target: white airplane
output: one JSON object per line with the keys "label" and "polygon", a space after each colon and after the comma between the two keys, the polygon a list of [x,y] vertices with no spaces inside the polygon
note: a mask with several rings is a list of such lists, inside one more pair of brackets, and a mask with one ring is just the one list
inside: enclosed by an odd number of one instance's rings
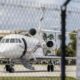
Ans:
{"label": "white airplane", "polygon": [[[30,62],[33,61],[48,59],[52,60],[53,59],[60,59],[60,57],[55,56],[57,57],[49,56],[45,56],[46,52],[45,53],[46,48],[52,48],[54,44],[53,41],[49,41],[45,42],[42,38],[41,40],[41,35],[38,34],[38,37],[34,37],[35,33],[36,35],[36,31],[35,29],[31,29],[27,35],[27,36],[19,34],[11,34],[7,35],[4,37],[2,39],[0,43],[0,56],[1,56],[5,59],[6,59],[7,64],[6,62],[5,67],[5,68],[7,72],[14,72],[14,68],[13,67],[14,63],[13,60],[19,60],[24,66],[25,67],[29,69],[34,70],[34,68]],[[50,61],[47,68],[48,71],[52,71],[54,70],[54,66],[51,61]]]}
{"label": "white airplane", "polygon": [[40,35],[38,35],[38,38],[32,36],[36,34],[36,30],[35,29],[31,29],[29,32],[29,34],[27,36],[19,34],[11,34],[7,35],[4,37],[2,39],[0,43],[0,56],[4,57],[7,61],[6,66],[5,64],[6,71],[10,72],[14,72],[13,63],[14,65],[13,60],[17,60],[16,59],[20,61],[21,61],[21,62],[24,66],[25,67],[29,69],[34,69],[32,66],[32,64],[30,64],[30,61],[33,61],[31,60],[36,61],[37,59],[46,58],[44,57],[45,55],[45,51],[43,50],[45,47],[45,50],[48,46],[49,48],[53,47],[53,43],[54,42],[50,41],[45,42],[44,40],[40,40]]}

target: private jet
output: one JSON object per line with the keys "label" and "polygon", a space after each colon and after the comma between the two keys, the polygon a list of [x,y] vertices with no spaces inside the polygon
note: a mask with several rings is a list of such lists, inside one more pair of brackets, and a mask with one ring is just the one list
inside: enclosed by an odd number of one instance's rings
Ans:
{"label": "private jet", "polygon": [[[24,35],[19,33],[20,34],[10,34],[3,37],[0,42],[0,56],[5,59],[6,59],[5,67],[6,71],[11,73],[15,71],[13,65],[14,67],[15,62],[14,64],[14,60],[18,60],[24,67],[32,70],[35,70],[34,67],[33,67],[31,62],[35,62],[39,60],[48,60],[49,58],[49,62],[47,67],[47,71],[54,71],[54,64],[52,62],[53,59],[61,59],[60,57],[54,56],[56,57],[52,56],[47,56],[46,53],[47,48],[51,48],[50,49],[54,46],[54,42],[50,40],[45,42],[42,38],[42,34],[39,34],[43,32],[39,31],[38,30],[38,33],[36,29],[30,29],[29,32],[28,32],[25,34]],[[35,36],[36,35],[38,36]]]}
{"label": "private jet", "polygon": [[[4,57],[5,58],[7,63],[5,64],[5,68],[7,72],[13,72],[15,71],[13,67],[14,65],[14,64],[13,60],[17,60],[16,59],[20,61],[24,66],[25,67],[29,69],[34,70],[34,68],[30,62],[33,61],[37,61],[39,58],[39,60],[46,59],[49,57],[45,57],[45,52],[44,48],[45,50],[48,46],[49,48],[53,47],[53,43],[54,45],[53,41],[49,41],[45,42],[44,40],[40,40],[40,35],[38,35],[38,38],[33,36],[36,34],[36,30],[35,29],[31,29],[30,28],[29,33],[28,32],[26,37],[26,35],[18,34],[11,34],[7,35],[1,39],[0,44],[0,56]],[[50,60],[51,65],[52,69],[52,70],[50,69],[50,65],[48,65],[48,71],[50,71],[50,70],[53,71],[53,66],[54,66],[51,62]]]}

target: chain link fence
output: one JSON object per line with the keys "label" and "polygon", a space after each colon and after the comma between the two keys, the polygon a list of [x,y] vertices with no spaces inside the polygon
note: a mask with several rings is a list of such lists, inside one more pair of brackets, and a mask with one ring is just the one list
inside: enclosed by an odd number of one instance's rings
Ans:
{"label": "chain link fence", "polygon": [[[9,44],[8,46],[3,46],[1,45],[2,48],[0,50],[6,48],[8,48],[7,56],[6,54],[6,50],[3,55],[3,56],[6,55],[6,60],[5,58],[1,56],[0,63],[0,80],[42,80],[76,80],[76,61],[74,57],[76,57],[76,35],[80,25],[79,18],[80,20],[80,8],[79,10],[80,1],[78,0],[71,0],[67,5],[65,13],[61,16],[62,13],[61,10],[62,5],[67,1],[65,0],[49,0],[51,1],[45,0],[40,0],[42,1],[34,0],[0,0],[0,34],[1,44],[4,43]],[[13,63],[16,65],[14,66],[15,72],[13,73],[6,72],[7,66],[10,67],[14,64]],[[61,45],[63,45],[62,39],[66,36],[64,44],[65,48],[65,55],[61,55],[63,54],[61,50]],[[9,48],[10,42],[14,43],[18,43],[17,47],[18,45],[20,48],[19,50],[18,46],[13,53],[11,51],[14,46],[14,44],[10,46],[10,50]],[[9,34],[13,34],[17,35],[17,37],[14,36],[13,38],[10,36],[6,38],[2,38],[5,37],[7,35],[11,35]],[[62,27],[65,27],[66,34],[62,35]],[[37,48],[42,46],[43,52],[39,50],[40,51],[36,50],[39,49]],[[51,64],[52,66],[52,72],[50,72],[49,67]],[[35,46],[38,42],[39,39],[40,44],[37,45],[38,47],[36,47]],[[43,53],[44,52],[46,57],[43,57],[41,53]],[[42,44],[45,40],[45,42],[47,46],[46,48],[45,45]],[[16,55],[18,58],[19,59],[14,58],[14,59],[11,58],[15,57]],[[29,55],[23,56],[26,54],[24,53],[29,53]],[[25,45],[23,46],[18,44],[21,43]],[[69,58],[64,59],[66,55]],[[64,73],[65,71],[65,75],[62,75],[62,71]],[[25,40],[25,39],[25,35],[26,36],[27,44]],[[16,53],[16,49],[18,49],[17,50],[19,54]],[[35,70],[31,70],[29,69],[33,69],[34,66]],[[38,40],[37,40],[33,38],[37,38]],[[29,50],[27,49],[28,47],[29,45]],[[62,62],[61,62],[62,60],[66,60]],[[26,58],[29,58],[27,61]],[[65,10],[65,8],[63,7],[64,9],[62,10]],[[65,19],[65,23],[64,25],[64,21]],[[20,34],[21,36],[20,38],[19,36]],[[62,59],[61,56],[64,57]],[[64,78],[65,76],[66,74],[66,78]],[[30,39],[27,38],[28,36]],[[36,55],[37,53],[37,56],[33,56]],[[36,34],[35,36],[33,35]],[[11,59],[8,58],[10,57]],[[27,67],[28,69],[25,68]],[[53,66],[52,64],[53,62]],[[5,66],[5,70],[4,68]]]}

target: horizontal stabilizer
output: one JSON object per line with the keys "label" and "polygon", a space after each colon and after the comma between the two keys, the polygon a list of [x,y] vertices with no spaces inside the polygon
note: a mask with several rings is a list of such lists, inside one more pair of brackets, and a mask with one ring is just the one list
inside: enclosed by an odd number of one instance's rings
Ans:
{"label": "horizontal stabilizer", "polygon": [[[42,56],[40,57],[35,58],[37,59],[41,59],[39,60],[45,59],[43,60],[50,59],[55,60],[53,59],[58,60],[62,59],[61,58],[60,56]],[[64,58],[68,60],[72,59],[76,59],[76,57],[66,57]]]}

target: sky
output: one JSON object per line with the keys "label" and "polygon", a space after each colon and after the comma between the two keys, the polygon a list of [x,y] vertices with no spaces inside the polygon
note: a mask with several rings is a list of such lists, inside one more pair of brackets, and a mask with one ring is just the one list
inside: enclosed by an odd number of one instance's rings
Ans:
{"label": "sky", "polygon": [[[61,15],[60,9],[61,5],[67,0],[0,0],[0,29],[14,30],[19,29],[27,29],[25,30],[32,28],[40,26],[38,25],[40,24],[43,29],[44,28],[48,29],[52,29],[56,28],[60,30],[61,28],[61,18],[60,14]],[[67,9],[66,28],[67,31],[70,31],[79,29],[80,25],[80,9],[79,4],[80,6],[80,0],[72,0],[68,6]],[[40,23],[40,20],[40,19],[43,14],[44,18],[42,22]],[[45,7],[44,14],[42,11],[41,7]]]}
{"label": "sky", "polygon": [[[55,29],[57,30],[61,30],[61,13],[60,9],[62,5],[66,0],[0,0],[0,29],[3,30],[28,30],[28,29],[41,26],[42,28],[51,30]],[[66,25],[66,31],[71,31],[80,29],[80,0],[70,0],[72,1],[68,4],[67,9]],[[57,35],[55,46],[57,45],[58,47],[60,43],[60,41],[58,41],[58,37]],[[42,16],[43,14],[44,18],[42,22],[40,24],[40,19]],[[69,37],[66,38],[67,44],[69,41]],[[42,11],[42,7],[45,7],[44,12]]]}

